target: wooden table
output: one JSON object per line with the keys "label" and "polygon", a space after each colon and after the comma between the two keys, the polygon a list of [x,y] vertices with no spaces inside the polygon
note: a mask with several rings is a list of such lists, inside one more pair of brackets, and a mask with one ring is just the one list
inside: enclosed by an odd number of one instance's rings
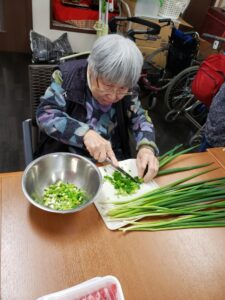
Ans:
{"label": "wooden table", "polygon": [[[179,230],[156,232],[133,232],[127,233],[108,231],[93,204],[79,213],[60,215],[45,212],[28,203],[21,190],[21,172],[0,174],[1,228],[1,300],[33,300],[40,296],[69,287],[96,276],[114,275],[120,280],[126,300],[225,300],[225,228]],[[183,155],[174,165],[191,165],[216,160],[210,153]],[[208,178],[219,176],[225,176],[225,170],[216,162],[221,168],[201,177]],[[175,179],[179,175],[170,175],[157,180],[162,185]],[[219,157],[225,155],[222,150],[218,149]],[[190,173],[186,171],[185,176]]]}

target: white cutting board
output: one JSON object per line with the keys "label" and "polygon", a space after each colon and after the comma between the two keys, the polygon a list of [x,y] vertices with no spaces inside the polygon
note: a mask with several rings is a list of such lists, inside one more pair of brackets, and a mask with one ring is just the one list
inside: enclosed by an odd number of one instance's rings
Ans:
{"label": "white cutting board", "polygon": [[[155,181],[153,180],[146,184],[142,183],[140,188],[135,194],[126,196],[120,196],[116,194],[116,191],[113,186],[108,180],[104,180],[103,185],[98,197],[94,203],[104,222],[108,229],[115,230],[129,223],[127,221],[119,220],[113,220],[107,216],[107,211],[113,207],[113,204],[110,204],[111,201],[122,201],[128,199],[134,198],[144,193],[154,189],[158,187]],[[138,174],[136,164],[136,159],[127,159],[129,160],[120,161],[119,163],[120,167],[127,171],[130,175],[135,176]],[[104,179],[104,175],[111,175],[116,170],[110,165],[106,165],[108,166],[99,167],[101,173]]]}

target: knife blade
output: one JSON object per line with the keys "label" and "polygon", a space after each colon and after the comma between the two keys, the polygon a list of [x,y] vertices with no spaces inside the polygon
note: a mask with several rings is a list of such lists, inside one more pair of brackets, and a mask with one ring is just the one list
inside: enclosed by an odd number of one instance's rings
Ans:
{"label": "knife blade", "polygon": [[118,167],[113,164],[110,158],[106,158],[106,162],[108,162],[112,167],[120,172],[124,175],[128,177],[133,181],[136,183],[140,183],[138,181],[127,172],[120,167],[118,165]]}

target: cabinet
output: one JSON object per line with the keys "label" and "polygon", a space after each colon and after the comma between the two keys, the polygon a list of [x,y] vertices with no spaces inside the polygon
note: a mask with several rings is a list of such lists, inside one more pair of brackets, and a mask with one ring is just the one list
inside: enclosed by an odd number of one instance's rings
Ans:
{"label": "cabinet", "polygon": [[222,9],[218,7],[210,7],[207,13],[201,29],[201,33],[208,33],[213,34],[218,36],[222,36],[225,32],[225,11]]}
{"label": "cabinet", "polygon": [[187,9],[185,11],[182,17],[183,17],[183,19],[192,25],[196,31],[200,32],[203,22],[208,11],[209,7],[213,6],[215,0],[191,0],[189,5]]}

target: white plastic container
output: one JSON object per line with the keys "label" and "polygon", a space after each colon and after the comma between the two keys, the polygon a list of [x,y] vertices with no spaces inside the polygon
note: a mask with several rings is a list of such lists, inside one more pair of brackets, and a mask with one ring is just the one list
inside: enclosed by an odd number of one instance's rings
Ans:
{"label": "white plastic container", "polygon": [[114,276],[110,275],[106,275],[108,276],[100,277],[96,277],[81,283],[77,285],[70,288],[46,295],[39,298],[36,300],[78,300],[86,296],[86,297],[92,293],[96,292],[104,288],[109,287],[112,285],[116,285],[117,295],[117,300],[125,300],[119,280]]}
{"label": "white plastic container", "polygon": [[190,0],[164,0],[162,7],[160,7],[159,12],[159,16],[165,18],[167,18],[178,19],[181,13],[183,13],[188,6],[190,2]]}
{"label": "white plastic container", "polygon": [[159,12],[160,6],[160,1],[158,0],[138,0],[136,1],[135,10],[135,16],[140,16],[151,17],[156,18]]}

